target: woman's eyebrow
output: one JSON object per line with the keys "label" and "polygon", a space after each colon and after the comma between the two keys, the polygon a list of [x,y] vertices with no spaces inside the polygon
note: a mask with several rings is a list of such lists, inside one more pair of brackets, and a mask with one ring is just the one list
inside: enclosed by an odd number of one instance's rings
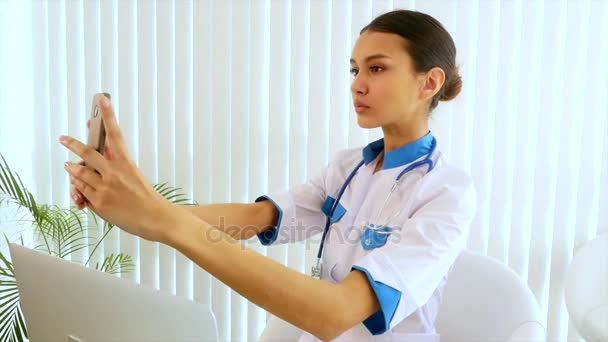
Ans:
{"label": "woman's eyebrow", "polygon": [[[382,54],[372,54],[374,55],[367,56],[364,61],[367,63],[375,59],[390,58],[390,56]],[[350,60],[350,63],[356,63],[356,62],[352,57]]]}

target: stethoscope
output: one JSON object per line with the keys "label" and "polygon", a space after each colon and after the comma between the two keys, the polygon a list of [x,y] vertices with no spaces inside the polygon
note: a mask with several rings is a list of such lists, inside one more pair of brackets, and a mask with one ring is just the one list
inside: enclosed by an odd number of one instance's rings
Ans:
{"label": "stethoscope", "polygon": [[[323,249],[327,234],[331,225],[331,220],[344,192],[360,168],[365,164],[362,160],[349,175],[340,189],[336,198],[329,211],[318,252],[316,265],[312,267],[311,272],[312,277],[319,279],[321,278]],[[402,170],[396,178],[393,184],[373,222],[377,222],[384,210],[391,196],[400,184],[403,176],[409,172],[423,165],[427,165],[427,170],[425,174],[429,172],[434,168],[434,164],[431,158],[436,146],[436,139],[433,137],[430,150],[424,159],[411,164]],[[380,225],[370,224],[367,227],[369,234],[361,241],[371,243],[369,235],[374,234],[387,237],[392,233],[392,229],[388,226],[392,220],[400,214],[401,210],[395,214],[390,216],[385,224]]]}

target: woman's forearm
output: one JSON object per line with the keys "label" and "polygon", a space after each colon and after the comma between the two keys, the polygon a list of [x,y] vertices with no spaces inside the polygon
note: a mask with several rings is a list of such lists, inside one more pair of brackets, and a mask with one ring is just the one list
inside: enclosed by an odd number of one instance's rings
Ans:
{"label": "woman's forearm", "polygon": [[186,206],[178,206],[185,209],[197,217],[234,238],[238,240],[246,240],[268,229],[274,229],[278,218],[278,212],[269,200],[256,203],[248,204],[240,204],[236,203]]}
{"label": "woman's forearm", "polygon": [[333,284],[315,279],[290,269],[243,246],[226,234],[194,216],[185,213],[181,215],[171,215],[172,222],[158,223],[171,226],[163,242],[175,248],[211,274],[249,300],[277,316],[322,339],[331,339],[359,322],[377,308],[353,305],[348,289],[340,284]]}

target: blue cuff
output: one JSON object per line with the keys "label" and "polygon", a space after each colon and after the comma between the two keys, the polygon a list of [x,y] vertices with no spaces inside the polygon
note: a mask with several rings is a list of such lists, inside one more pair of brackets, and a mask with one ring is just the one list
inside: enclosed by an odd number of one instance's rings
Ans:
{"label": "blue cuff", "polygon": [[283,214],[283,212],[276,202],[274,202],[269,196],[264,195],[259,197],[255,201],[256,203],[262,201],[269,200],[275,207],[278,210],[279,214],[277,222],[275,228],[270,228],[263,232],[257,235],[262,245],[268,246],[272,244],[277,239],[280,226]]}
{"label": "blue cuff", "polygon": [[363,321],[363,323],[372,335],[379,335],[388,331],[390,327],[390,323],[395,313],[401,298],[401,292],[385,284],[375,281],[367,269],[356,265],[351,268],[351,270],[357,270],[364,273],[376,295],[378,302],[380,306],[380,310],[370,316],[370,317]]}

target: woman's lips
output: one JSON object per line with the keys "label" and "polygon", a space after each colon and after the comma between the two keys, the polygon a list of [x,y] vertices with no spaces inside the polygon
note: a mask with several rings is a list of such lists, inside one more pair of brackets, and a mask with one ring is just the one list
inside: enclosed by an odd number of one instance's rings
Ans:
{"label": "woman's lips", "polygon": [[368,106],[364,106],[362,105],[360,106],[355,106],[355,110],[357,113],[361,113],[370,108]]}
{"label": "woman's lips", "polygon": [[361,113],[370,108],[369,107],[369,106],[359,101],[356,101],[352,104],[354,104],[355,111],[358,113]]}

